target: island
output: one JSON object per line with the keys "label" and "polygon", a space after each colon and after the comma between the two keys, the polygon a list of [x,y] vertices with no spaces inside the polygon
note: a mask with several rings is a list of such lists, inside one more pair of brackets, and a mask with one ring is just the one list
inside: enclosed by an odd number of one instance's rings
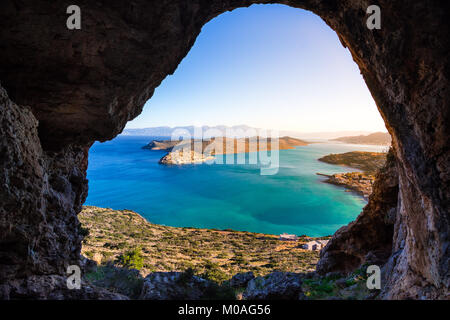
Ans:
{"label": "island", "polygon": [[368,135],[350,136],[340,137],[335,139],[331,139],[331,141],[338,141],[351,144],[375,145],[381,145],[390,146],[391,144],[391,137],[389,133],[380,132],[376,132]]}
{"label": "island", "polygon": [[375,180],[375,175],[378,170],[383,167],[386,161],[386,157],[387,153],[354,151],[340,154],[332,154],[319,158],[318,160],[326,163],[350,167],[362,170],[362,172],[356,172],[340,173],[329,175],[321,173],[316,173],[320,175],[328,177],[324,182],[336,185],[345,186],[350,191],[354,191],[361,195],[366,199],[369,197],[372,192],[372,187]]}
{"label": "island", "polygon": [[142,149],[157,150],[164,150],[169,152],[160,159],[159,163],[167,165],[179,165],[200,163],[212,160],[218,155],[242,153],[261,151],[270,151],[273,147],[277,145],[277,150],[293,149],[298,146],[307,146],[309,143],[303,140],[286,136],[278,138],[274,142],[271,138],[256,137],[243,138],[214,137],[208,140],[196,139],[174,140],[153,140]]}

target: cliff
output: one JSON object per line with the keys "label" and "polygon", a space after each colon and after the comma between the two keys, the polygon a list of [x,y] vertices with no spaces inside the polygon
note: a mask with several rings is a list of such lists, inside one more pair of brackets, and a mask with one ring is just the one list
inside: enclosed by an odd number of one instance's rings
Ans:
{"label": "cliff", "polygon": [[398,176],[397,161],[391,150],[388,155],[385,166],[376,174],[376,178],[373,187],[373,191],[369,198],[368,203],[356,220],[338,230],[333,236],[326,246],[321,252],[321,258],[317,266],[317,271],[322,274],[337,271],[348,272],[364,264],[375,264],[381,266],[385,264],[389,258],[392,250],[392,240],[394,233],[394,224],[397,219],[398,191]]}

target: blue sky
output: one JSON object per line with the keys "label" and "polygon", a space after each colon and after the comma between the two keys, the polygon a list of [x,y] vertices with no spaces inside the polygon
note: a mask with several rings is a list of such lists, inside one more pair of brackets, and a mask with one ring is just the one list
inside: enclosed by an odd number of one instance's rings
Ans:
{"label": "blue sky", "polygon": [[147,102],[141,115],[127,124],[127,128],[140,128],[158,126],[204,125],[234,125],[245,124],[256,127],[311,132],[352,130],[371,131],[386,131],[383,121],[356,64],[352,59],[349,51],[342,46],[336,34],[317,16],[309,12],[280,5],[254,5],[222,14],[205,25],[194,46],[178,67],[174,75],[168,76],[156,90],[154,96]]}

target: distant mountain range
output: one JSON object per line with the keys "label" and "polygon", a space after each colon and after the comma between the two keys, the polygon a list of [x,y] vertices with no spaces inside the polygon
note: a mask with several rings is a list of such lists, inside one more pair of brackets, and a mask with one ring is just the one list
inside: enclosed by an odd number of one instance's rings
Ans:
{"label": "distant mountain range", "polygon": [[[132,129],[124,129],[121,135],[132,136],[142,136],[165,137],[171,137],[173,132],[176,130],[181,133],[182,132],[188,133],[192,138],[201,138],[201,136],[196,136],[194,131],[205,133],[205,132],[214,133],[209,136],[227,136],[226,133],[227,129],[239,133],[240,130],[244,135],[237,135],[236,138],[240,138],[245,136],[245,131],[252,129],[257,131],[256,135],[261,135],[261,128],[256,128],[245,125],[228,126],[222,125],[216,126],[203,126],[199,127],[193,126],[185,126],[173,127],[165,126],[144,128]],[[371,134],[367,131],[348,131],[326,132],[312,132],[308,133],[288,130],[279,130],[279,136],[288,136],[303,139],[333,139],[341,137],[364,135]]]}
{"label": "distant mountain range", "polygon": [[348,136],[336,138],[337,139],[332,139],[332,141],[338,141],[346,143],[355,144],[378,145],[385,145],[387,146],[391,144],[391,137],[389,133],[380,132],[376,132],[368,135]]}
{"label": "distant mountain range", "polygon": [[[178,135],[187,134],[194,138],[208,137],[221,136],[226,136],[227,131],[232,131],[238,134],[236,138],[245,137],[245,132],[250,129],[261,130],[257,128],[253,128],[246,125],[228,126],[222,125],[217,126],[190,126],[170,127],[166,126],[145,128],[133,129],[124,129],[121,135],[138,136],[171,137],[174,132]],[[240,131],[243,134],[239,135]]]}

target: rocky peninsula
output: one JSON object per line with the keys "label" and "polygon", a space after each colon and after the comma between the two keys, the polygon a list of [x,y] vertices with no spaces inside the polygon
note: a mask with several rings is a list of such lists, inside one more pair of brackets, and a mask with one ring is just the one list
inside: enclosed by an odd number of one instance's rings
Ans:
{"label": "rocky peninsula", "polygon": [[309,143],[303,140],[286,136],[275,139],[256,136],[255,137],[245,138],[214,137],[207,140],[197,139],[175,140],[153,140],[142,149],[155,150],[165,150],[169,152],[164,157],[160,159],[159,163],[167,165],[180,165],[200,163],[213,160],[215,156],[220,155],[252,152],[278,150],[293,149],[298,146],[307,146]]}
{"label": "rocky peninsula", "polygon": [[328,178],[325,182],[346,187],[350,191],[354,191],[361,195],[367,200],[372,192],[372,188],[375,181],[375,174],[379,169],[383,167],[386,161],[386,153],[352,151],[354,152],[350,152],[339,154],[332,154],[319,158],[318,160],[323,162],[350,167],[362,170],[362,172],[355,172],[341,173],[329,175],[318,173],[316,174],[324,176]]}
{"label": "rocky peninsula", "polygon": [[325,182],[336,185],[344,186],[350,191],[354,191],[359,194],[361,194],[367,200],[372,192],[372,187],[375,180],[375,176],[366,174],[359,172],[351,172],[347,173],[341,173],[330,175],[319,173],[316,174],[324,176],[328,178]]}

